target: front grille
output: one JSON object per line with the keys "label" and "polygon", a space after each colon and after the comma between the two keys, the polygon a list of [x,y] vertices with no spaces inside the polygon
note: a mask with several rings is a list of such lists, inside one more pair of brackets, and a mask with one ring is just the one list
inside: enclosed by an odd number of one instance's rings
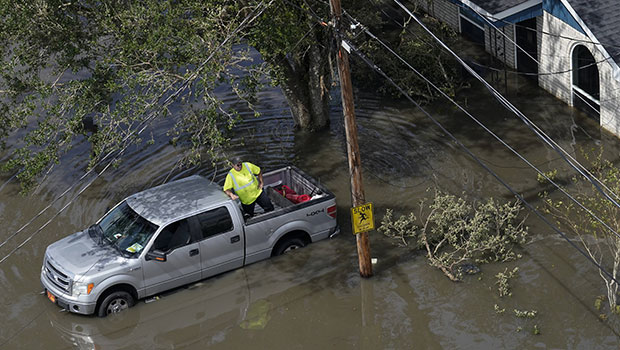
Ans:
{"label": "front grille", "polygon": [[60,269],[55,266],[51,263],[49,259],[46,259],[44,266],[46,276],[49,281],[60,289],[65,291],[69,294],[71,294],[71,279],[65,274],[60,271]]}

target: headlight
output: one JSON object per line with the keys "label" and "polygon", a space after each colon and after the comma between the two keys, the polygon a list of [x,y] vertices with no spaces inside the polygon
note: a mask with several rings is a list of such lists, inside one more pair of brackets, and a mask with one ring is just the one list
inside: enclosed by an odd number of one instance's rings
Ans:
{"label": "headlight", "polygon": [[72,291],[72,295],[77,296],[90,294],[90,293],[94,287],[94,283],[76,282],[73,283]]}

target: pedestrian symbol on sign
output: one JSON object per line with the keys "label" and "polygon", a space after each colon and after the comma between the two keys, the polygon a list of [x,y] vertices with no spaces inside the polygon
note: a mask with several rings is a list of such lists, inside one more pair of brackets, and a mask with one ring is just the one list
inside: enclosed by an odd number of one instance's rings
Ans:
{"label": "pedestrian symbol on sign", "polygon": [[367,214],[365,212],[361,212],[363,213],[360,213],[360,224],[364,222],[367,218]]}

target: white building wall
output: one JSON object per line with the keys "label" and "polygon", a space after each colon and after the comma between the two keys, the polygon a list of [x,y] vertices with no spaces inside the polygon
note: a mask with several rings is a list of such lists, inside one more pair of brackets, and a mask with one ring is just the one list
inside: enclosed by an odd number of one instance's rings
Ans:
{"label": "white building wall", "polygon": [[445,23],[453,29],[460,33],[459,16],[459,8],[457,5],[450,2],[446,0],[414,0],[413,2],[415,6],[423,9],[427,13],[433,17]]}
{"label": "white building wall", "polygon": [[[539,69],[539,75],[538,80],[541,87],[572,106],[572,55],[574,47],[579,44],[585,45],[593,55],[599,69],[601,106],[600,111],[600,125],[620,138],[620,82],[614,78],[614,69],[612,64],[606,62],[602,53],[593,44],[589,43],[590,39],[567,24],[543,10],[543,16],[537,18],[538,39],[539,47],[538,51]],[[485,27],[485,50],[503,61],[505,56],[507,65],[512,68],[516,68],[515,41],[515,25],[507,25],[503,30],[507,36],[504,50],[503,35]],[[454,29],[460,32],[459,6],[445,0],[414,0],[415,4],[434,17],[444,22]],[[542,34],[543,33],[557,34],[557,36]],[[497,40],[493,40],[493,35],[497,35]],[[564,38],[574,38],[574,40]]]}
{"label": "white building wall", "polygon": [[516,68],[515,45],[515,26],[511,24],[500,28],[485,26],[485,50],[502,62],[506,63],[507,66],[514,69]]}
{"label": "white building wall", "polygon": [[[546,12],[543,12],[542,25],[542,32],[561,35],[561,37],[546,34],[541,36],[539,62],[539,85],[560,99],[573,106],[572,95],[572,59],[573,49],[578,45],[583,45],[589,49],[598,65],[600,84],[600,97],[601,103],[600,122],[601,126],[619,137],[620,134],[620,83],[614,79],[614,67],[606,61],[604,56],[594,43],[590,43],[591,39],[576,30],[567,24]],[[574,40],[569,39],[565,37],[574,38]]]}

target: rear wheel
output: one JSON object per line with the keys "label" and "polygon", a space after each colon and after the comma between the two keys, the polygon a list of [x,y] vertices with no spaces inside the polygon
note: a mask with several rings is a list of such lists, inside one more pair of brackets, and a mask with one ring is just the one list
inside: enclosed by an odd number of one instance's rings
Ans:
{"label": "rear wheel", "polygon": [[104,298],[99,307],[98,312],[98,316],[105,317],[111,314],[115,314],[123,311],[133,306],[135,302],[133,296],[129,293],[125,291],[115,291],[110,294]]}
{"label": "rear wheel", "polygon": [[274,252],[273,255],[276,256],[281,255],[290,251],[304,247],[306,244],[301,238],[295,237],[289,237],[291,238],[287,238],[281,242],[279,242],[277,246],[274,248]]}

